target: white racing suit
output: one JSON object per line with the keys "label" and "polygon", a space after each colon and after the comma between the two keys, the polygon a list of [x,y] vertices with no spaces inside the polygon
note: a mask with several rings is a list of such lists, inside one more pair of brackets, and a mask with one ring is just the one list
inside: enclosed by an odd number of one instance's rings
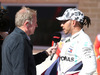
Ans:
{"label": "white racing suit", "polygon": [[89,37],[83,30],[80,30],[79,32],[73,35],[69,38],[66,38],[66,41],[65,41],[62,49],[60,55],[60,61],[58,67],[58,75],[64,75],[71,74],[79,72],[79,75],[92,75],[93,73],[96,69],[96,60],[93,48],[93,46]]}

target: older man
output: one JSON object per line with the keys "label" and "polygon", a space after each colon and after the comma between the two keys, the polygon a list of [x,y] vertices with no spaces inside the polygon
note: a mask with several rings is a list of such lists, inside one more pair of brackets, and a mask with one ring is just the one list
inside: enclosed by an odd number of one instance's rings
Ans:
{"label": "older man", "polygon": [[37,21],[37,14],[35,10],[29,8],[23,7],[23,8],[19,10],[16,14],[15,19],[16,28],[14,30],[11,34],[7,36],[3,43],[2,50],[2,71],[1,75],[36,75],[36,65],[39,64],[45,60],[51,53],[55,53],[57,47],[51,47],[45,51],[42,52],[35,55],[32,55],[33,46],[32,45],[30,41],[29,35],[34,34],[34,32],[36,28],[37,26],[38,28]]}

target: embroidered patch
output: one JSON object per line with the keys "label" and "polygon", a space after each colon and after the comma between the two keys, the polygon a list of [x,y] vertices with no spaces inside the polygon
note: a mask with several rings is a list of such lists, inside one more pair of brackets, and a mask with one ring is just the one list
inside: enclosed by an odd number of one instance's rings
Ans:
{"label": "embroidered patch", "polygon": [[68,52],[71,53],[72,53],[72,48],[69,48]]}

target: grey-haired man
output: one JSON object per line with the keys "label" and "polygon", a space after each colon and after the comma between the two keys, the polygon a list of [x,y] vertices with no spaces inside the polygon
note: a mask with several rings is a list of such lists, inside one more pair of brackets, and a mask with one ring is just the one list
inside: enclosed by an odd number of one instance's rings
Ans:
{"label": "grey-haired man", "polygon": [[6,37],[3,43],[2,50],[2,68],[1,75],[37,75],[36,72],[36,65],[37,65],[43,62],[48,56],[48,55],[52,55],[51,54],[56,52],[56,50],[57,46],[48,48],[47,50],[39,53],[35,55],[32,54],[33,46],[30,41],[29,35],[35,34],[34,33],[37,26],[38,28],[37,21],[37,14],[36,10],[24,7],[18,11],[15,16],[15,21],[16,27],[12,33]]}

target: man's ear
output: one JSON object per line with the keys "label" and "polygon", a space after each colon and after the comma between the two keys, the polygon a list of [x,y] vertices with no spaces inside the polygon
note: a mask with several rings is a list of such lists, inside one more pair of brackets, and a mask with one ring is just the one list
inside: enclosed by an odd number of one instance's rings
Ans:
{"label": "man's ear", "polygon": [[72,20],[73,27],[74,26],[76,25],[76,20]]}
{"label": "man's ear", "polygon": [[29,24],[29,21],[26,20],[24,23],[24,25],[26,28]]}

